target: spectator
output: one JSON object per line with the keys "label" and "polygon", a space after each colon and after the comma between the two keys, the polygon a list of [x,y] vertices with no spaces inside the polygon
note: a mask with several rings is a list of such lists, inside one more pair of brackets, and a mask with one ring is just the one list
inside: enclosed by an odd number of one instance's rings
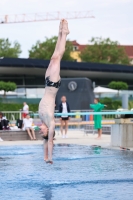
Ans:
{"label": "spectator", "polygon": [[4,117],[2,112],[0,112],[0,130],[9,130],[9,124],[8,126],[9,121],[7,120],[5,116]]}
{"label": "spectator", "polygon": [[[62,115],[60,119],[61,123],[61,127],[60,128],[62,136],[62,138],[66,138],[67,136],[68,124],[69,118],[70,117],[66,114],[70,112],[70,107],[67,101],[66,96],[62,96],[61,98],[61,102],[59,106],[59,113],[62,113]],[[63,127],[65,124],[65,134],[63,134]]]}
{"label": "spectator", "polygon": [[[102,119],[102,115],[94,115],[94,128],[97,129],[98,129],[98,135],[97,139],[101,139],[102,133],[102,128],[101,123]],[[98,98],[95,98],[94,101],[95,104],[90,104],[90,106],[94,111],[95,112],[101,112],[104,107],[108,107],[105,105],[100,103]]]}
{"label": "spectator", "polygon": [[29,117],[31,116],[28,114],[25,116],[27,117],[23,119],[23,129],[26,130],[31,140],[36,140],[36,138],[34,130],[32,127],[33,119]]}
{"label": "spectator", "polygon": [[29,107],[25,101],[23,104],[24,105],[23,108],[23,113],[22,117],[25,118],[29,112]]}

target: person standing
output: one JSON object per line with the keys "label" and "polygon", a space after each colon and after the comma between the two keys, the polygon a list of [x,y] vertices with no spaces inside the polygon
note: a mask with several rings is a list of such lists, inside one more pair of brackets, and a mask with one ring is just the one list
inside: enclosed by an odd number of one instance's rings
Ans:
{"label": "person standing", "polygon": [[[62,138],[67,138],[68,125],[69,117],[67,114],[68,113],[70,113],[70,107],[67,101],[66,96],[62,96],[61,98],[61,102],[59,106],[59,113],[62,113],[62,115],[60,119],[61,124],[60,128],[62,136]],[[65,128],[65,134],[63,134],[63,125]]]}
{"label": "person standing", "polygon": [[10,130],[9,126],[9,122],[6,118],[6,115],[5,117],[1,111],[0,114],[0,130]]}
{"label": "person standing", "polygon": [[23,112],[22,117],[25,118],[26,118],[26,117],[29,112],[29,107],[25,101],[23,104]]}
{"label": "person standing", "polygon": [[[98,129],[98,135],[97,139],[101,139],[102,133],[102,128],[101,123],[102,119],[102,115],[94,115],[94,128],[97,129]],[[95,104],[90,104],[90,106],[94,111],[95,112],[101,112],[104,107],[106,107],[106,105],[100,103],[98,98],[95,98],[94,101]]]}

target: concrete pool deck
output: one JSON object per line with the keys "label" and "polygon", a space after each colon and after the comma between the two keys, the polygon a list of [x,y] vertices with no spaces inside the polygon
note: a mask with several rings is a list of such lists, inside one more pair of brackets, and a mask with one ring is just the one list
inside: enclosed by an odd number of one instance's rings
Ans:
{"label": "concrete pool deck", "polygon": [[[96,140],[97,134],[93,135],[94,134],[84,134],[84,132],[79,130],[69,130],[68,133],[68,138],[62,138],[60,133],[59,135],[57,131],[56,134],[56,140],[54,140],[54,144],[73,144],[82,145],[86,145],[90,146],[95,145],[101,146],[103,148],[115,149],[119,149],[120,151],[120,148],[115,147],[111,147],[111,135],[102,135],[102,139],[98,140],[97,138]],[[0,146],[8,146],[13,145],[11,146],[18,145],[36,145],[43,144],[43,140],[38,140],[34,141],[28,140],[23,140],[19,141],[4,141],[0,142]],[[129,149],[133,151],[133,148],[131,148]]]}

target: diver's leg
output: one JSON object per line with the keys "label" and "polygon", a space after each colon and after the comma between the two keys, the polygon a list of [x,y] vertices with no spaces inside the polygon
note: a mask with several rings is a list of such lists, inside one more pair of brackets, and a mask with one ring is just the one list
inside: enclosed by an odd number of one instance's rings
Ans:
{"label": "diver's leg", "polygon": [[[57,40],[54,52],[58,50],[61,38],[62,32],[62,26],[63,20],[61,20],[60,23],[59,27],[59,31]],[[53,54],[54,54],[54,53],[53,52]]]}
{"label": "diver's leg", "polygon": [[60,62],[63,55],[65,51],[66,39],[67,36],[69,32],[68,29],[68,25],[67,21],[64,20],[62,23],[62,31],[58,38],[56,47],[51,59],[50,63],[46,72],[46,73],[45,77],[50,76],[50,80],[54,82],[57,82],[58,81],[60,77],[59,78],[60,70]]}
{"label": "diver's leg", "polygon": [[62,20],[62,26],[61,33],[59,33],[57,43],[53,54],[51,58],[51,60],[57,58],[55,57],[60,57],[60,61],[65,51],[66,42],[66,38],[69,33],[68,26],[68,22],[66,20]]}
{"label": "diver's leg", "polygon": [[49,128],[48,141],[48,159],[49,161],[48,162],[52,164],[53,164],[52,158],[53,152],[53,137],[55,129],[55,124],[54,119],[50,124]]}

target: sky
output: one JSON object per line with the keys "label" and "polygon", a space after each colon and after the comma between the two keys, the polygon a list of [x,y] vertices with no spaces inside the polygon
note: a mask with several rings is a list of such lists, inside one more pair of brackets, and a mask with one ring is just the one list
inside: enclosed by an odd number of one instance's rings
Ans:
{"label": "sky", "polygon": [[[100,37],[105,38],[109,37],[112,41],[118,41],[122,45],[133,45],[133,0],[0,0],[0,18],[1,19],[3,14],[4,15],[20,14],[54,12],[58,11],[62,12],[69,11],[91,11],[91,15],[95,16],[95,18],[79,19],[68,20],[70,32],[67,39],[73,40],[77,40],[78,43],[83,44],[88,44],[89,40],[93,37]],[[30,23],[10,24],[0,24],[0,38],[9,38],[10,42],[18,41],[21,46],[22,52],[20,56],[22,58],[28,58],[28,50],[35,44],[37,40],[44,41],[46,37],[50,37],[49,38],[58,34],[59,20],[55,21],[47,21]]]}

